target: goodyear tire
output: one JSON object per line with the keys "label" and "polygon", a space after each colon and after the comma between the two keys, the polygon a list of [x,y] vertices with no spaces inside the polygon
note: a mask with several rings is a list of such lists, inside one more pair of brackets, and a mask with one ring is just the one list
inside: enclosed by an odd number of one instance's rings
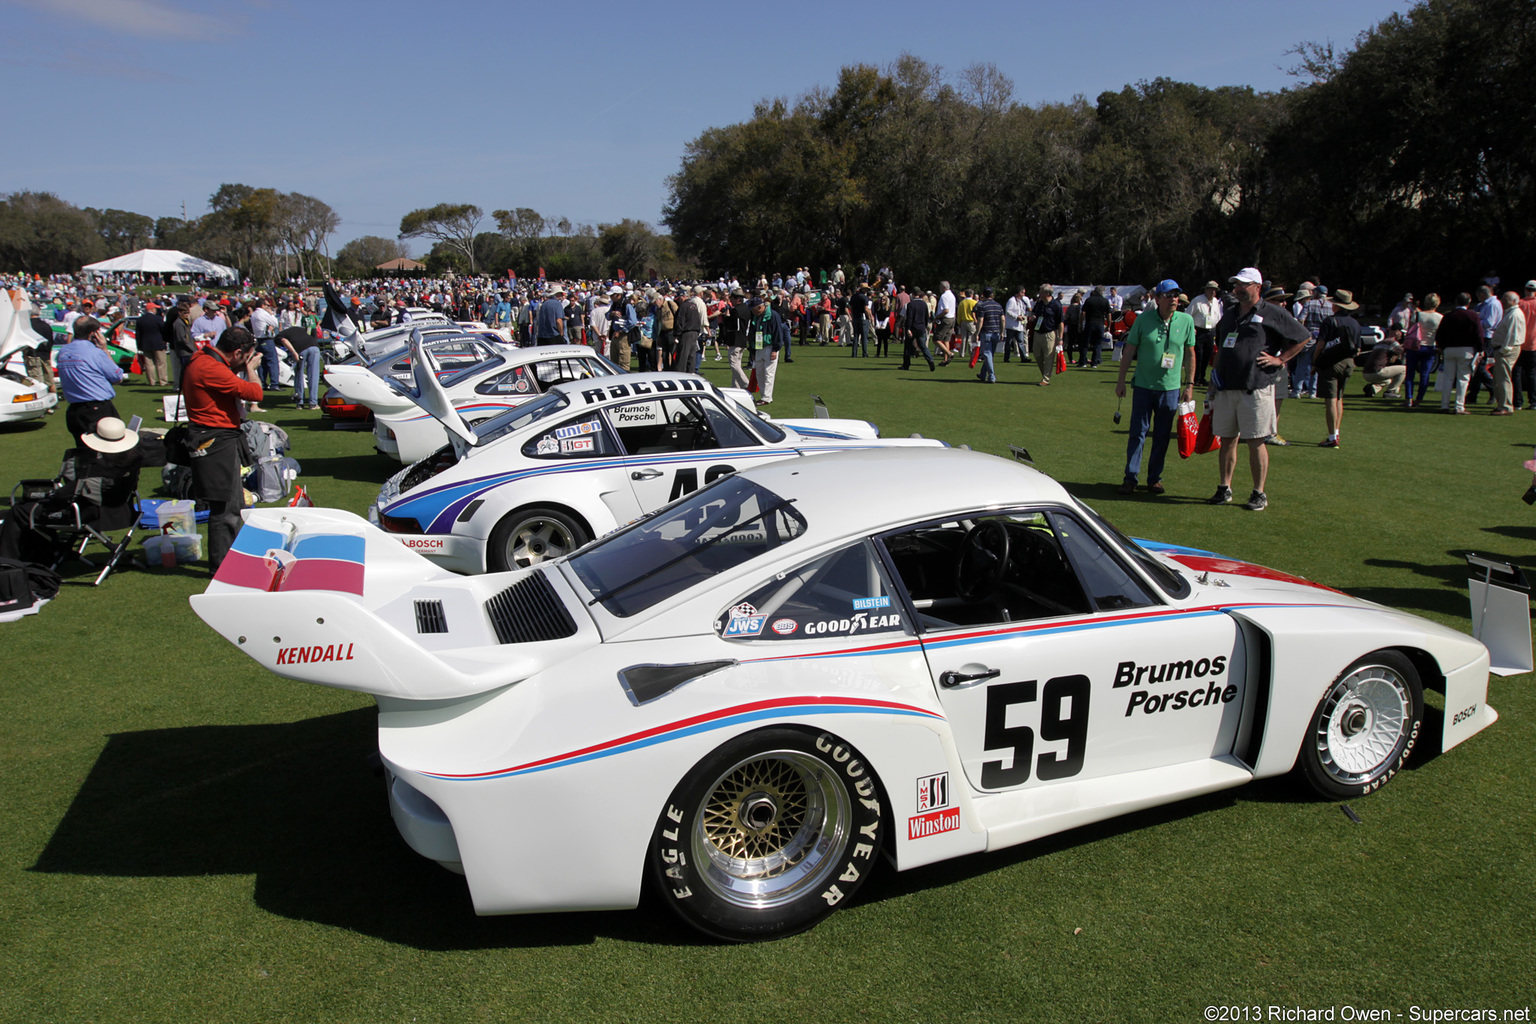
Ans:
{"label": "goodyear tire", "polygon": [[885,807],[874,772],[855,748],[835,735],[774,727],[739,736],[711,752],[680,781],[658,818],[649,852],[649,874],[661,897],[690,925],[718,939],[740,942],[777,938],[808,929],[846,902],[872,871],[883,840]]}
{"label": "goodyear tire", "polygon": [[1417,740],[1423,721],[1422,686],[1416,669],[1402,653],[1386,650],[1372,653],[1350,664],[1328,689],[1317,708],[1299,756],[1301,774],[1319,793],[1331,798],[1357,797],[1378,789],[1403,768]]}
{"label": "goodyear tire", "polygon": [[496,572],[525,567],[560,557],[582,546],[589,538],[586,529],[564,512],[543,508],[518,509],[502,519],[493,530],[487,545],[487,563],[490,571]]}

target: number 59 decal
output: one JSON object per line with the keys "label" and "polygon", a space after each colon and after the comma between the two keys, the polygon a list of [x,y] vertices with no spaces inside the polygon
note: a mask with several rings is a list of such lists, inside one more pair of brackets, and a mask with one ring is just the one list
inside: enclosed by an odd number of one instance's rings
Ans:
{"label": "number 59 decal", "polygon": [[1085,675],[1065,675],[1045,682],[1039,724],[1040,739],[1048,741],[1066,740],[1065,752],[1047,752],[1033,757],[1035,730],[1027,726],[1006,725],[1009,708],[1019,704],[1036,702],[1037,680],[995,684],[988,688],[985,718],[984,750],[1012,748],[1012,764],[1006,767],[1001,759],[982,763],[980,783],[982,789],[998,789],[1019,786],[1029,781],[1032,769],[1041,781],[1069,778],[1082,771],[1088,730],[1090,681]]}

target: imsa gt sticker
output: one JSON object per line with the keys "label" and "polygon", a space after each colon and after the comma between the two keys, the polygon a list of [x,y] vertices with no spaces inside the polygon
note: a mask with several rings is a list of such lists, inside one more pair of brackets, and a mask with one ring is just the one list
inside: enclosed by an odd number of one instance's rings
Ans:
{"label": "imsa gt sticker", "polygon": [[937,774],[917,779],[917,793],[916,808],[920,813],[948,806],[950,802],[949,791],[949,772]]}

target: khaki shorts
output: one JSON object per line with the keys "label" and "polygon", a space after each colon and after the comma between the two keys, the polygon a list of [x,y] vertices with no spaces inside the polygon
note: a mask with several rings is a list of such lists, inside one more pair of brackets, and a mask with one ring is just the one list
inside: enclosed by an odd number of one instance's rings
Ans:
{"label": "khaki shorts", "polygon": [[1213,393],[1212,419],[1213,433],[1218,438],[1239,437],[1244,440],[1257,440],[1272,436],[1276,431],[1276,420],[1274,396],[1274,385],[1249,393],[1238,390],[1221,390]]}

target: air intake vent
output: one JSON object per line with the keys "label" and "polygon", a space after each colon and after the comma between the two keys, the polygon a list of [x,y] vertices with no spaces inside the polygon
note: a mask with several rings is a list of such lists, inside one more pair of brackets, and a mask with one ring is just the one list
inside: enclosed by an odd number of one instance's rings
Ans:
{"label": "air intake vent", "polygon": [[436,633],[444,633],[448,632],[443,604],[440,600],[419,600],[414,602],[417,630],[419,634]]}
{"label": "air intake vent", "polygon": [[576,631],[576,625],[545,575],[535,570],[486,602],[485,608],[500,643],[505,644],[553,640],[573,635]]}

